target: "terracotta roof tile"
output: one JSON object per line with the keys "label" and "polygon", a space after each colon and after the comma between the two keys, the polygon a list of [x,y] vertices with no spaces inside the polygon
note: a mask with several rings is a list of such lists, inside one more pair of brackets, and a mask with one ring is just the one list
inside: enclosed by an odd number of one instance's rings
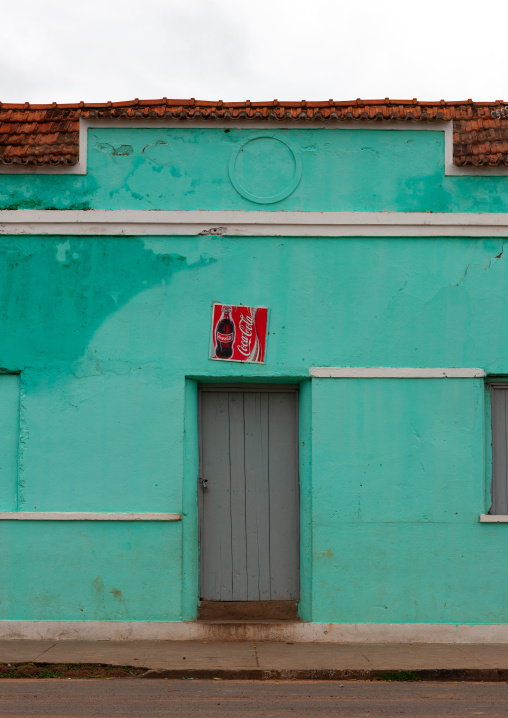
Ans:
{"label": "terracotta roof tile", "polygon": [[246,120],[265,120],[294,121],[319,120],[337,122],[350,120],[383,122],[396,120],[410,122],[453,121],[453,149],[454,163],[460,166],[473,165],[508,165],[508,113],[492,117],[491,111],[502,110],[506,105],[501,101],[486,103],[475,103],[470,100],[453,102],[382,99],[345,101],[297,101],[291,102],[274,100],[269,102],[218,102],[163,98],[159,100],[135,100],[124,102],[52,104],[0,104],[0,164],[44,165],[49,164],[73,165],[78,161],[79,119],[116,118],[136,119],[163,118],[188,120],[199,119]]}

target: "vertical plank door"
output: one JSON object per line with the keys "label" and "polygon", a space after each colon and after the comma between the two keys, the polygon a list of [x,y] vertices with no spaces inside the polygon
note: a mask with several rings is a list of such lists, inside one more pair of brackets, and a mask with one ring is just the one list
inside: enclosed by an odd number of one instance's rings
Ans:
{"label": "vertical plank door", "polygon": [[240,390],[236,389],[201,390],[200,400],[200,477],[206,481],[206,488],[200,487],[200,599],[207,601],[242,601],[299,600],[299,511],[297,411],[298,395],[294,390]]}

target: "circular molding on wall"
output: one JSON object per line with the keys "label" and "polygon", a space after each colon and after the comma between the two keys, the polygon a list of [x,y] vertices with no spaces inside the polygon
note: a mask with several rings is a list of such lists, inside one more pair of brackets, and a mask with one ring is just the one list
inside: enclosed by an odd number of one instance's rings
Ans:
{"label": "circular molding on wall", "polygon": [[[250,201],[260,204],[269,204],[281,201],[294,192],[300,181],[302,173],[302,161],[298,150],[291,142],[273,133],[271,134],[257,134],[249,136],[241,145],[233,150],[229,162],[229,175],[232,185],[239,194]],[[274,150],[278,144],[289,158],[293,167],[292,176],[288,179],[286,178],[279,182],[275,181],[275,191],[268,195],[259,194],[251,188],[249,189],[248,184],[238,171],[238,161],[241,155],[250,144],[250,149],[256,147],[258,158],[264,158],[269,161],[274,161]]]}

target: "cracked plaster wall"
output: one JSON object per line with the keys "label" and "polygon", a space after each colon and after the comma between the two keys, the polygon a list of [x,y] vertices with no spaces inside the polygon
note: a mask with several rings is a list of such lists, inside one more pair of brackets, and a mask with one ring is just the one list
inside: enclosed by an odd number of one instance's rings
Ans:
{"label": "cracked plaster wall", "polygon": [[[3,493],[3,510],[62,511],[182,511],[183,523],[0,522],[0,619],[179,620],[195,616],[197,548],[193,528],[184,540],[184,526],[195,527],[195,488],[185,487],[184,476],[195,478],[195,424],[186,425],[187,453],[184,457],[184,408],[195,401],[184,376],[273,379],[305,376],[309,366],[460,366],[484,368],[490,374],[508,374],[508,272],[503,240],[450,238],[351,238],[347,239],[196,237],[1,237],[0,242],[0,368],[20,372],[18,457],[0,463],[18,489]],[[304,619],[350,622],[507,622],[508,577],[499,568],[499,556],[507,551],[506,525],[477,524],[478,514],[489,509],[488,416],[483,381],[455,380],[314,380],[305,392],[311,412],[302,422],[301,454],[307,478],[302,484],[302,590]],[[379,131],[280,130],[302,154],[303,177],[294,194],[273,205],[258,205],[235,193],[227,174],[229,156],[252,131],[160,129],[89,129],[88,175],[0,175],[0,208],[364,210],[508,212],[508,177],[443,177],[444,139],[441,132]],[[270,306],[271,314],[266,365],[249,367],[208,361],[211,301]]]}
{"label": "cracked plaster wall", "polygon": [[[366,211],[499,212],[508,211],[508,177],[444,177],[444,135],[443,131],[340,129],[277,129],[277,137],[288,138],[302,159],[302,180],[291,195],[273,205],[256,204],[237,193],[229,180],[228,165],[232,153],[253,134],[253,129],[200,129],[184,128],[92,128],[88,130],[87,175],[31,175],[28,182],[25,174],[0,175],[0,209],[76,209],[249,210]],[[283,159],[269,168],[274,187],[291,175],[290,158]],[[265,194],[267,177],[258,178],[249,170],[251,186]],[[274,133],[273,128],[254,133],[271,137]]]}
{"label": "cracked plaster wall", "polygon": [[[3,238],[1,243],[0,366],[21,372],[21,436],[19,462],[19,503],[22,510],[181,511],[184,468],[184,376],[269,377],[303,376],[311,365],[480,366],[492,373],[508,373],[507,266],[501,239],[402,239],[148,238]],[[307,617],[321,621],[504,621],[508,583],[497,562],[506,545],[505,527],[474,523],[485,508],[484,388],[478,380],[314,380],[312,394],[312,483],[309,489],[312,514],[311,584],[301,588],[311,595]],[[77,524],[0,522],[3,551],[0,614],[3,618],[173,620],[192,615],[196,603],[182,598],[182,524]],[[208,359],[211,300],[268,305],[272,310],[265,366],[214,363]],[[482,588],[487,581],[490,587],[488,606]]]}

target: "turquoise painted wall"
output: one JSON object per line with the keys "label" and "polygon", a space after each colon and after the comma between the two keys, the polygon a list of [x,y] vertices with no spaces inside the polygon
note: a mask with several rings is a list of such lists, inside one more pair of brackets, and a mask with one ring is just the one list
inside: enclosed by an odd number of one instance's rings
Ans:
{"label": "turquoise painted wall", "polygon": [[[192,620],[197,612],[197,380],[301,381],[300,434],[302,577],[301,615],[308,620],[338,622],[506,622],[508,578],[499,568],[499,558],[508,548],[507,525],[478,524],[478,516],[489,509],[488,393],[482,380],[308,380],[309,366],[458,366],[483,368],[491,375],[508,375],[508,272],[503,240],[462,238],[88,237],[0,236],[0,483],[0,511],[183,511],[182,523],[0,522],[0,619]],[[443,177],[444,139],[440,131],[304,129],[279,131],[302,157],[302,178],[293,195],[275,204],[256,204],[237,194],[228,177],[229,157],[253,131],[209,129],[89,129],[88,176],[0,174],[1,208],[189,209],[415,211],[508,211],[508,177]],[[212,301],[270,306],[270,331],[266,361],[262,366],[212,362],[208,358]],[[272,155],[245,154],[237,170],[242,181],[253,193],[274,192],[291,177],[291,155],[274,145]]]}
{"label": "turquoise painted wall", "polygon": [[[1,242],[0,366],[20,373],[19,509],[27,511],[185,511],[182,524],[0,523],[1,559],[0,614],[1,618],[173,620],[195,616],[197,582],[195,389],[184,378],[302,379],[312,365],[466,366],[484,368],[492,374],[508,374],[508,333],[503,330],[508,308],[508,267],[500,239],[442,239],[108,238],[2,237]],[[486,510],[484,387],[481,380],[314,380],[302,393],[306,408],[301,416],[302,468],[302,610],[304,617],[322,621],[504,621],[508,578],[499,569],[499,556],[507,547],[506,525],[477,524],[478,515]],[[262,367],[208,361],[211,300],[269,305],[271,312],[267,360]]]}
{"label": "turquoise painted wall", "polygon": [[312,521],[314,529],[313,617],[314,621],[487,623],[507,621],[508,586],[499,570],[499,550],[506,540],[504,527],[477,523],[478,515],[485,512],[484,479],[484,380],[463,379],[451,380],[313,380],[313,488]]}
{"label": "turquoise painted wall", "polygon": [[[249,129],[188,129],[137,129],[105,128],[88,130],[88,172],[87,176],[59,175],[0,175],[0,209],[31,208],[209,210],[223,209],[246,210],[371,211],[508,212],[508,177],[444,176],[444,131],[339,129],[287,129],[256,131]],[[261,205],[246,199],[236,192],[229,179],[228,166],[233,152],[254,134],[275,135],[291,142],[302,161],[302,178],[294,193],[275,204]],[[254,194],[273,194],[290,179],[293,159],[278,143],[267,140],[266,148],[258,143],[238,168],[239,177]]]}
{"label": "turquoise painted wall", "polygon": [[178,620],[181,615],[181,545],[179,524],[104,522],[32,522],[0,521],[0,528],[2,580],[0,586],[0,619],[23,620],[45,619],[56,620]]}
{"label": "turquoise painted wall", "polygon": [[4,506],[10,510],[17,507],[18,483],[18,449],[20,428],[19,419],[20,390],[18,374],[0,374],[0,512]]}

